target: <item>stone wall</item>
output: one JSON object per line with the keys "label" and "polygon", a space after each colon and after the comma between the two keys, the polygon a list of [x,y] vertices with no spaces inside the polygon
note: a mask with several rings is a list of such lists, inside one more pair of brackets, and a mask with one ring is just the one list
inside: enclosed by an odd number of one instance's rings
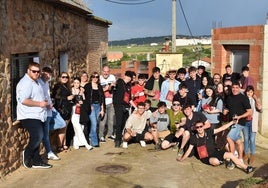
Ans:
{"label": "stone wall", "polygon": [[40,62],[41,65],[50,65],[54,70],[53,78],[59,74],[59,53],[63,51],[68,53],[68,70],[71,76],[78,74],[82,70],[92,71],[93,70],[99,70],[99,59],[107,53],[108,34],[107,30],[108,26],[104,24],[99,24],[94,19],[90,19],[85,15],[77,10],[73,10],[69,7],[54,3],[48,3],[40,0],[2,0],[0,4],[0,42],[1,46],[0,53],[0,178],[21,166],[21,153],[27,142],[29,135],[24,129],[19,128],[19,125],[14,126],[11,117],[11,107],[10,58],[12,54],[30,53],[34,52],[39,54]]}

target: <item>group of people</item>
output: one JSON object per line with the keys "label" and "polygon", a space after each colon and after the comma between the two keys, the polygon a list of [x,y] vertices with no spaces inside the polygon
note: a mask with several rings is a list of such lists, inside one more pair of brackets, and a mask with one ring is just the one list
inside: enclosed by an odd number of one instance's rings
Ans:
{"label": "group of people", "polygon": [[[101,75],[97,72],[93,72],[89,77],[86,71],[71,80],[67,72],[62,72],[59,77],[58,83],[54,85],[50,93],[49,82],[52,72],[51,68],[45,66],[41,71],[38,63],[30,63],[27,72],[17,86],[17,119],[21,121],[22,127],[26,128],[30,134],[30,141],[23,153],[23,165],[27,168],[51,168],[49,164],[43,162],[39,154],[39,145],[43,141],[47,154],[48,159],[59,161],[59,157],[52,152],[49,140],[49,134],[55,113],[61,116],[65,124],[56,130],[58,138],[57,152],[68,150],[73,139],[73,148],[78,149],[83,146],[90,151],[95,147],[100,147],[100,143],[105,143],[107,138],[113,139],[116,147],[128,148],[128,144],[138,142],[142,147],[146,147],[146,143],[154,143],[156,150],[164,150],[172,147],[177,150],[177,161],[183,161],[191,155],[196,155],[204,164],[221,165],[225,159],[228,161],[227,168],[234,169],[234,163],[248,173],[253,171],[255,148],[255,139],[258,126],[258,114],[261,110],[261,105],[254,92],[254,81],[249,75],[249,66],[242,67],[242,73],[233,73],[230,65],[226,65],[226,73],[222,76],[216,72],[211,78],[204,66],[174,69],[170,69],[165,77],[161,76],[159,67],[153,68],[151,77],[147,79],[145,75],[139,74],[136,80],[136,72],[126,71],[122,78],[117,78],[111,74],[109,68],[106,64],[102,69]],[[224,142],[222,147],[216,147],[216,143]],[[243,131],[244,143],[239,134]],[[229,128],[229,133],[221,134]],[[25,86],[32,89],[25,91]],[[233,155],[238,151],[238,156]]]}

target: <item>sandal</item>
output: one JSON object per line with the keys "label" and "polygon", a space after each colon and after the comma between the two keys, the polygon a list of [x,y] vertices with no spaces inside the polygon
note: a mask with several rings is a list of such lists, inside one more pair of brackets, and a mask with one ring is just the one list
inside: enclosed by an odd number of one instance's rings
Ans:
{"label": "sandal", "polygon": [[64,150],[68,150],[70,148],[68,146],[64,145],[63,145],[62,149]]}

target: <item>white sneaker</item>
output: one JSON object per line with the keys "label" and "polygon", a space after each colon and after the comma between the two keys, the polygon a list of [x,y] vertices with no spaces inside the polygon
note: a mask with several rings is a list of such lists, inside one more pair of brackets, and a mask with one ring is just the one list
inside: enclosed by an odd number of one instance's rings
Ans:
{"label": "white sneaker", "polygon": [[47,159],[52,160],[59,160],[61,159],[52,152],[49,152],[47,155]]}
{"label": "white sneaker", "polygon": [[73,149],[78,150],[79,148],[79,146],[77,146],[73,145]]}
{"label": "white sneaker", "polygon": [[127,147],[128,149],[128,142],[123,142],[123,143],[122,147],[126,149]]}
{"label": "white sneaker", "polygon": [[140,142],[141,147],[146,147],[146,142],[142,140]]}
{"label": "white sneaker", "polygon": [[89,145],[86,146],[87,150],[89,150],[89,151],[93,149],[93,146]]}

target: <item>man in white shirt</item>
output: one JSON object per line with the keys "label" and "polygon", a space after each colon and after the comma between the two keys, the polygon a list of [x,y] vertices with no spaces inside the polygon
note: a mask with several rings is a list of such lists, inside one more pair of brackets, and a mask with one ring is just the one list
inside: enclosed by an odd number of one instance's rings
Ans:
{"label": "man in white shirt", "polygon": [[18,83],[16,88],[17,110],[17,120],[21,121],[21,126],[28,131],[30,136],[28,144],[23,152],[23,165],[27,168],[51,168],[52,166],[48,164],[43,162],[39,153],[39,147],[41,142],[44,135],[43,127],[46,120],[47,114],[46,116],[47,110],[47,104],[42,87],[37,81],[39,77],[40,69],[40,65],[37,63],[31,62],[28,67],[27,72],[23,78]]}
{"label": "man in white shirt", "polygon": [[50,93],[49,82],[51,78],[52,70],[50,67],[43,67],[42,71],[38,80],[43,89],[44,95],[48,103],[47,108],[47,118],[44,125],[44,132],[43,143],[47,153],[47,158],[51,160],[59,160],[60,158],[53,153],[51,149],[50,142],[49,134],[50,130],[50,125],[52,118],[53,120],[52,113],[52,109],[53,105],[51,100]]}
{"label": "man in white shirt", "polygon": [[110,69],[108,65],[105,65],[102,69],[102,74],[100,77],[100,83],[103,88],[105,99],[105,106],[106,104],[105,110],[105,114],[103,118],[101,120],[99,124],[99,134],[100,142],[105,142],[105,134],[104,136],[105,128],[106,124],[108,128],[107,132],[108,138],[113,139],[115,138],[113,134],[114,130],[114,123],[115,115],[113,103],[113,88],[115,87],[116,79],[114,75],[110,74]]}

